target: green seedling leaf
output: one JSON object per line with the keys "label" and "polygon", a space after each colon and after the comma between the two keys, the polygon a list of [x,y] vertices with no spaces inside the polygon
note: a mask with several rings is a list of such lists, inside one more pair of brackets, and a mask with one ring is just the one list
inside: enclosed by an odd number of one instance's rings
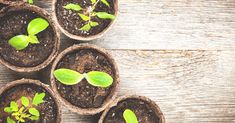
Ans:
{"label": "green seedling leaf", "polygon": [[32,120],[36,121],[40,118],[37,116],[30,116],[30,118],[29,116],[30,120]]}
{"label": "green seedling leaf", "polygon": [[99,25],[98,22],[92,22],[91,20],[90,25],[92,27],[94,27]]}
{"label": "green seedling leaf", "polygon": [[44,30],[49,26],[49,23],[47,22],[48,21],[42,18],[35,18],[37,19],[33,19],[28,25],[28,26],[27,30],[29,35],[35,35]]}
{"label": "green seedling leaf", "polygon": [[10,106],[11,110],[14,111],[18,111],[18,105],[15,101],[11,101]]}
{"label": "green seedling leaf", "polygon": [[114,20],[115,18],[115,16],[111,14],[104,12],[96,12],[96,14],[99,18],[104,19],[109,19]]}
{"label": "green seedling leaf", "polygon": [[78,14],[82,20],[87,21],[91,18],[90,17],[80,13],[78,13]]}
{"label": "green seedling leaf", "polygon": [[135,114],[132,110],[128,109],[126,109],[123,114],[124,120],[125,118],[126,123],[138,123],[138,120]]}
{"label": "green seedling leaf", "polygon": [[35,108],[30,108],[29,111],[29,113],[35,116],[38,116],[39,118],[40,114],[39,111]]}
{"label": "green seedling leaf", "polygon": [[7,123],[16,123],[14,120],[9,117],[7,117]]}
{"label": "green seedling leaf", "polygon": [[109,7],[110,7],[109,3],[105,0],[101,0],[102,3]]}
{"label": "green seedling leaf", "polygon": [[91,2],[93,5],[96,1],[97,0],[91,0]]}
{"label": "green seedling leaf", "polygon": [[92,28],[91,27],[89,23],[85,25],[78,30],[88,31]]}
{"label": "green seedling leaf", "polygon": [[62,68],[63,69],[58,69],[53,72],[55,73],[53,73],[56,79],[63,84],[68,85],[74,85],[78,83],[84,78],[83,75],[73,70]]}
{"label": "green seedling leaf", "polygon": [[5,107],[4,110],[4,112],[8,113],[12,113],[12,109],[9,107]]}
{"label": "green seedling leaf", "polygon": [[36,106],[37,106],[42,103],[45,101],[43,100],[45,96],[45,93],[39,93],[41,94],[36,93],[33,99],[33,103],[32,104]]}
{"label": "green seedling leaf", "polygon": [[33,4],[33,0],[28,0],[29,5],[30,4]]}
{"label": "green seedling leaf", "polygon": [[75,4],[69,3],[71,4],[68,4],[62,7],[68,10],[80,11],[82,8],[79,4]]}
{"label": "green seedling leaf", "polygon": [[25,49],[28,45],[29,43],[27,39],[28,39],[28,36],[24,35],[19,35],[12,37],[8,42],[9,44],[17,50],[21,50]]}
{"label": "green seedling leaf", "polygon": [[[21,98],[22,105],[26,107],[29,105],[29,99],[27,97],[23,96]],[[22,108],[21,108],[20,111],[24,109]]]}
{"label": "green seedling leaf", "polygon": [[34,36],[30,35],[28,37],[28,41],[33,44],[37,44],[40,43],[37,37],[38,36],[32,35]]}
{"label": "green seedling leaf", "polygon": [[96,71],[90,71],[92,72],[88,72],[86,75],[86,79],[88,82],[90,84],[97,87],[109,87],[113,82],[113,78],[108,74],[104,72]]}

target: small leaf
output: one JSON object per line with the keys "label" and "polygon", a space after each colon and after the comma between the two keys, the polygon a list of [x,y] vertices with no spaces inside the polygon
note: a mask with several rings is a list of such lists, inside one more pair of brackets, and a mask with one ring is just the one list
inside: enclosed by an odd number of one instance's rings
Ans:
{"label": "small leaf", "polygon": [[101,0],[101,2],[105,4],[106,6],[110,7],[109,3],[105,0]]}
{"label": "small leaf", "polygon": [[15,101],[11,101],[10,106],[11,110],[14,111],[18,111],[18,105]]}
{"label": "small leaf", "polygon": [[7,123],[16,123],[14,120],[9,117],[7,117]]}
{"label": "small leaf", "polygon": [[113,78],[108,74],[104,72],[96,71],[90,71],[92,72],[88,72],[86,75],[86,78],[89,84],[94,85],[92,86],[102,87],[106,87],[110,86],[113,82]]}
{"label": "small leaf", "polygon": [[38,36],[32,35],[34,36],[30,35],[28,37],[28,41],[33,44],[37,44],[40,43],[37,37]]}
{"label": "small leaf", "polygon": [[29,43],[27,39],[28,39],[28,36],[24,35],[19,35],[12,37],[8,42],[9,44],[17,50],[21,50],[25,49],[28,45]]}
{"label": "small leaf", "polygon": [[35,108],[30,108],[29,111],[29,113],[35,116],[38,116],[39,118],[40,114],[39,111]]}
{"label": "small leaf", "polygon": [[85,25],[78,30],[88,31],[92,28],[91,27],[89,23]]}
{"label": "small leaf", "polygon": [[115,18],[115,16],[111,14],[104,12],[96,12],[96,14],[99,18],[104,19],[109,19],[114,20]]}
{"label": "small leaf", "polygon": [[21,107],[18,112],[21,113],[23,113],[24,107]]}
{"label": "small leaf", "polygon": [[124,120],[125,118],[126,123],[138,123],[138,120],[134,112],[129,109],[126,109],[123,114]]}
{"label": "small leaf", "polygon": [[30,120],[32,120],[36,121],[40,118],[37,116],[30,116]]}
{"label": "small leaf", "polygon": [[35,18],[37,19],[33,19],[28,25],[28,26],[27,30],[29,35],[35,35],[44,30],[49,26],[49,23],[47,22],[48,21],[42,18]]}
{"label": "small leaf", "polygon": [[39,93],[41,94],[36,93],[33,99],[33,103],[32,104],[36,106],[37,106],[42,103],[45,101],[43,100],[45,96],[45,93]]}
{"label": "small leaf", "polygon": [[83,75],[73,70],[62,68],[63,69],[59,69],[55,70],[53,74],[54,74],[55,78],[63,84],[68,85],[74,85],[78,83],[84,78]]}
{"label": "small leaf", "polygon": [[26,108],[29,104],[29,99],[27,97],[23,96],[21,98],[22,106],[23,104]]}
{"label": "small leaf", "polygon": [[90,25],[90,26],[94,27],[99,25],[98,22],[92,22],[91,20]]}
{"label": "small leaf", "polygon": [[4,110],[4,112],[8,113],[12,113],[12,109],[9,107],[5,107]]}
{"label": "small leaf", "polygon": [[33,0],[28,0],[29,5],[30,4],[33,4]]}
{"label": "small leaf", "polygon": [[68,10],[80,11],[82,8],[79,4],[75,4],[69,3],[71,4],[68,4],[62,7]]}
{"label": "small leaf", "polygon": [[87,21],[91,18],[90,17],[80,13],[78,13],[78,14],[82,20]]}
{"label": "small leaf", "polygon": [[97,0],[91,0],[91,2],[93,5],[96,1]]}

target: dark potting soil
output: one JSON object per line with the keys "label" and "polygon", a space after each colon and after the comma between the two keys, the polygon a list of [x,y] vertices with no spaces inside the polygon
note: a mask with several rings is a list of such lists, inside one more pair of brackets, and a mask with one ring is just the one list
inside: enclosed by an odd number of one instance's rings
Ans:
{"label": "dark potting soil", "polygon": [[103,123],[125,123],[125,121],[123,117],[123,113],[125,110],[126,109],[131,109],[136,115],[138,119],[139,123],[159,123],[159,118],[150,105],[146,102],[142,100],[138,99],[127,99],[118,103],[118,105],[110,109],[105,118]]}
{"label": "dark potting soil", "polygon": [[[95,35],[101,32],[107,27],[108,27],[112,20],[108,19],[104,20],[97,17],[92,17],[92,19],[91,20],[99,23],[99,25],[95,27],[92,27],[90,31],[87,32],[79,30],[82,27],[87,23],[81,19],[77,13],[79,13],[71,10],[67,10],[62,7],[70,3],[72,3],[81,5],[82,8],[86,8],[92,5],[91,2],[91,0],[57,0],[57,2],[55,6],[56,8],[56,14],[59,24],[66,30],[70,33],[75,35],[82,36],[88,36]],[[106,12],[114,15],[115,12],[114,7],[115,0],[107,0],[110,5],[110,7],[108,7],[101,2],[98,3],[95,10],[93,11],[98,12]],[[79,12],[85,14],[86,12],[84,11]]]}
{"label": "dark potting soil", "polygon": [[16,86],[6,91],[1,95],[0,96],[0,123],[6,123],[6,120],[9,115],[9,114],[4,112],[4,107],[9,107],[11,101],[16,101],[20,107],[21,105],[21,97],[24,96],[31,100],[32,100],[35,94],[38,93],[42,93],[42,92],[46,93],[46,95],[44,99],[44,103],[39,104],[39,105],[35,108],[39,110],[40,114],[40,119],[36,122],[37,121],[26,120],[26,122],[24,123],[56,123],[57,115],[57,110],[56,104],[51,95],[46,90],[39,86],[32,84],[22,84],[17,86]]}
{"label": "dark potting soil", "polygon": [[[74,105],[81,108],[95,108],[100,107],[107,98],[113,87],[111,84],[111,86],[107,88],[103,88],[95,87],[89,84],[88,83],[84,78],[81,82],[75,85],[65,85],[56,80],[57,89],[61,96],[73,105]],[[97,51],[92,49],[81,49],[68,54],[61,59],[56,68],[56,69],[63,68],[71,69],[80,72],[78,73],[83,73],[93,71],[102,71],[107,73],[112,76],[115,81],[114,74],[114,68],[113,66],[105,56]]]}
{"label": "dark potting soil", "polygon": [[0,3],[0,11],[6,7],[7,5]]}
{"label": "dark potting soil", "polygon": [[13,11],[7,12],[4,16],[0,16],[0,57],[11,64],[16,66],[23,67],[31,67],[36,66],[42,63],[49,57],[53,50],[54,46],[55,39],[54,38],[54,32],[52,27],[50,26],[45,30],[36,35],[38,38],[40,43],[38,44],[30,44],[27,48],[20,51],[18,51],[14,48],[8,44],[8,40],[14,36],[22,34],[27,35],[27,27],[29,22],[34,19],[41,16],[34,12],[27,10],[21,10],[19,11]]}

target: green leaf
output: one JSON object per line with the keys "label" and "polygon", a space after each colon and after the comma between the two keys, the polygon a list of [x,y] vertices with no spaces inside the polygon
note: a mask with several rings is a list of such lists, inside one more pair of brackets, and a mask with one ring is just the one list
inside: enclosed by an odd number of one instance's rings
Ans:
{"label": "green leaf", "polygon": [[53,74],[54,74],[55,78],[63,84],[68,85],[74,85],[78,83],[84,78],[83,75],[73,70],[63,68],[55,70]]}
{"label": "green leaf", "polygon": [[26,107],[29,105],[29,99],[27,97],[23,96],[21,98],[22,105]]}
{"label": "green leaf", "polygon": [[91,0],[91,2],[93,5],[96,1],[97,0]]}
{"label": "green leaf", "polygon": [[104,12],[96,12],[96,14],[99,18],[104,19],[109,19],[114,20],[115,18],[115,16],[111,14]]}
{"label": "green leaf", "polygon": [[11,110],[14,111],[18,111],[18,105],[15,101],[11,101],[10,106]]}
{"label": "green leaf", "polygon": [[40,115],[39,111],[35,108],[30,108],[29,111],[29,113],[35,116],[40,116]]}
{"label": "green leaf", "polygon": [[105,4],[106,6],[110,7],[109,3],[105,0],[101,0],[101,2]]}
{"label": "green leaf", "polygon": [[91,20],[90,25],[90,26],[94,27],[99,25],[98,22],[92,22]]}
{"label": "green leaf", "polygon": [[104,72],[96,71],[90,71],[92,72],[88,72],[86,75],[86,79],[88,82],[90,84],[94,86],[101,87],[106,87],[110,86],[113,82],[113,78],[108,74]]}
{"label": "green leaf", "polygon": [[28,0],[29,5],[30,4],[33,4],[33,0]]}
{"label": "green leaf", "polygon": [[125,118],[126,123],[138,123],[138,120],[134,112],[129,109],[126,109],[123,114],[124,120]]}
{"label": "green leaf", "polygon": [[28,45],[29,43],[27,39],[28,39],[28,36],[24,35],[19,35],[12,37],[8,42],[9,44],[17,50],[21,50],[25,49]]}
{"label": "green leaf", "polygon": [[4,110],[4,112],[8,113],[12,113],[12,109],[9,107],[5,107]]}
{"label": "green leaf", "polygon": [[27,30],[29,35],[35,35],[44,30],[49,26],[49,23],[47,22],[48,21],[42,18],[36,18],[32,20],[28,25],[28,26]]}
{"label": "green leaf", "polygon": [[16,123],[14,120],[9,117],[7,117],[7,123]]}
{"label": "green leaf", "polygon": [[30,35],[28,37],[28,41],[33,44],[37,44],[40,43],[37,37],[38,36],[32,35],[34,36]]}
{"label": "green leaf", "polygon": [[39,93],[41,94],[36,93],[33,99],[33,103],[32,104],[36,106],[37,106],[42,103],[45,101],[43,100],[45,96],[45,93]]}
{"label": "green leaf", "polygon": [[87,21],[91,18],[90,17],[80,13],[78,13],[78,14],[82,20]]}
{"label": "green leaf", "polygon": [[62,7],[68,10],[80,11],[82,8],[79,4],[74,4],[70,3]]}
{"label": "green leaf", "polygon": [[32,120],[36,121],[40,118],[37,116],[30,116],[30,120]]}
{"label": "green leaf", "polygon": [[88,31],[92,28],[91,27],[89,23],[85,25],[78,30]]}

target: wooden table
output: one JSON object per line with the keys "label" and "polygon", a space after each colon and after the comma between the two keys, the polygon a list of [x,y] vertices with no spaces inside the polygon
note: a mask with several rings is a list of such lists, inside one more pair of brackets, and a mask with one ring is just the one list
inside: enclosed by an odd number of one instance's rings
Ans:
{"label": "wooden table", "polygon": [[[119,95],[130,94],[137,94],[146,96],[155,101],[160,107],[165,115],[167,123],[216,122],[225,123],[231,123],[235,122],[235,31],[235,0],[120,0],[120,5],[119,16],[113,28],[102,38],[88,43],[103,47],[109,50],[116,60],[119,66],[120,71],[121,83],[119,91]],[[96,118],[89,116],[81,116],[71,112],[64,107],[63,114],[63,123],[97,123]],[[0,75],[0,84],[1,86],[8,82],[22,77],[0,65],[1,72]],[[50,12],[51,10],[51,0],[38,0],[36,5],[45,8]],[[75,42],[62,34],[63,49],[73,44]]]}

